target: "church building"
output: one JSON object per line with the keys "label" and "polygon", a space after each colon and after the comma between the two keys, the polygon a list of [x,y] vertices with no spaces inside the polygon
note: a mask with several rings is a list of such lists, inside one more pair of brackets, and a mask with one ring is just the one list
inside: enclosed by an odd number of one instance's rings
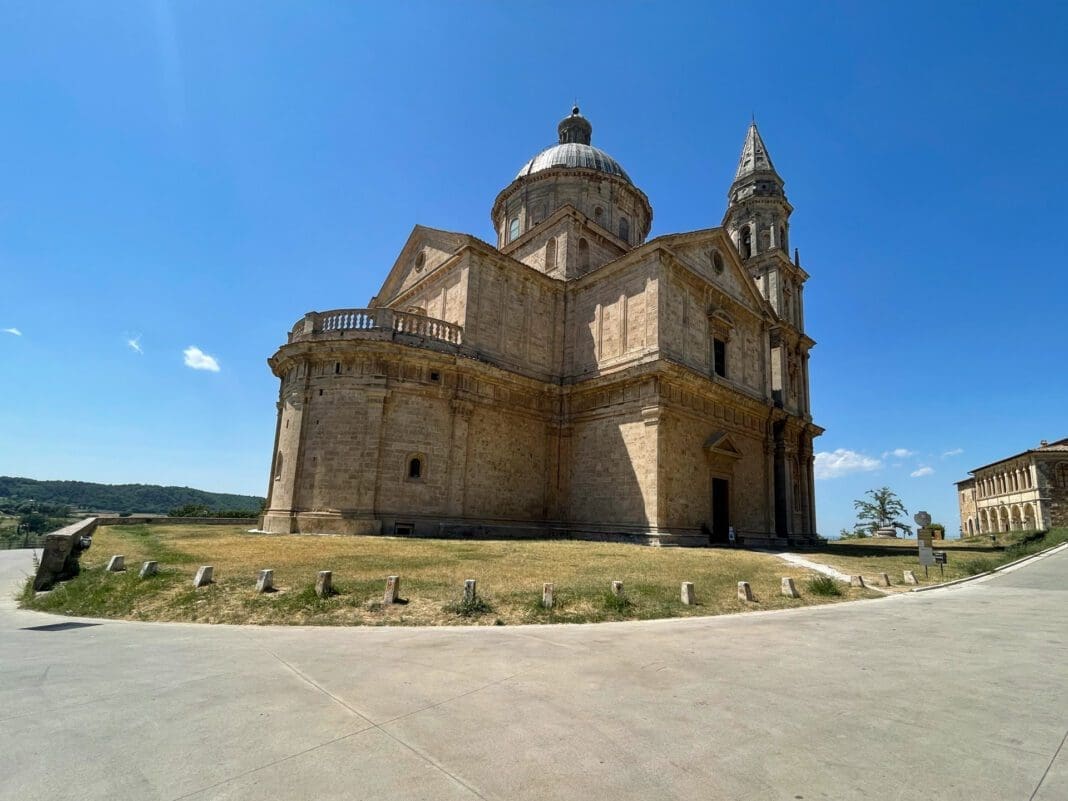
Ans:
{"label": "church building", "polygon": [[532,157],[496,198],[490,211],[497,241],[416,225],[369,306],[310,313],[299,319],[268,363],[280,382],[275,444],[262,529],[266,531],[448,537],[570,537],[674,545],[801,545],[816,538],[812,440],[822,432],[810,415],[808,358],[814,343],[804,332],[804,270],[789,255],[791,205],[755,123],[748,128],[722,226],[648,238],[654,214],[650,201],[616,160],[591,144],[592,126],[576,107],[558,126],[558,142]]}

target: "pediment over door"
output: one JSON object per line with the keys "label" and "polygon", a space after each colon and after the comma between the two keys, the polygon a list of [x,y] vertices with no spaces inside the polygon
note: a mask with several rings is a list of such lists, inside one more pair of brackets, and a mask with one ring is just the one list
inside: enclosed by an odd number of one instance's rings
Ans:
{"label": "pediment over door", "polygon": [[706,455],[710,463],[725,469],[732,467],[734,462],[742,456],[742,452],[734,444],[727,432],[720,431],[713,434],[707,439],[703,447]]}

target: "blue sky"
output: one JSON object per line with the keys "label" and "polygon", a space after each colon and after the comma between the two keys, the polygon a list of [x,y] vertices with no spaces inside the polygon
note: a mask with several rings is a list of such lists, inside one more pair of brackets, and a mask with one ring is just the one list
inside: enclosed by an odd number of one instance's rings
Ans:
{"label": "blue sky", "polygon": [[989,4],[727,3],[241,3],[211,2],[8,3],[0,11],[0,330],[0,422],[0,474],[113,482],[149,482],[262,494],[268,481],[277,385],[264,361],[306,310],[366,305],[415,223],[491,237],[489,205],[526,159],[555,140],[555,125],[576,97],[594,126],[594,142],[618,159],[654,204],[654,235],[718,225],[750,114],[754,114],[793,205],[792,238],[809,273],[805,322],[818,344],[811,359],[814,417],[828,431],[819,441],[818,518],[825,536],[853,524],[852,501],[872,486],[891,485],[912,512],[924,507],[954,532],[958,524],[953,484],[970,468],[1067,434],[1065,339],[1068,101],[1068,13],[1058,4]]}

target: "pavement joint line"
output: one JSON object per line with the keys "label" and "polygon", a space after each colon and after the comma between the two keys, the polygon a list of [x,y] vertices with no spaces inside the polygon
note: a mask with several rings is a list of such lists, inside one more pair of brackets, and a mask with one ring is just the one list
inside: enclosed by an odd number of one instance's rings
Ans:
{"label": "pavement joint line", "polygon": [[209,785],[172,798],[170,801],[180,801],[204,793],[252,774],[266,769],[292,759],[302,756],[327,746],[356,736],[377,728],[372,724],[363,728],[335,738],[303,750],[271,761]]}
{"label": "pavement joint line", "polygon": [[488,683],[448,698],[406,713],[384,721],[374,726],[385,726],[435,708],[477,693],[494,686],[502,684],[520,675],[527,671],[524,670],[503,678]]}
{"label": "pavement joint line", "polygon": [[[259,647],[274,658],[301,679],[369,724],[367,728],[345,736],[350,736],[374,729],[403,746],[479,798],[485,800],[484,796],[467,783],[446,769],[442,764],[410,745],[394,734],[382,728],[383,724],[379,724],[315,682],[308,676],[265,646],[257,643]],[[429,706],[406,714],[394,719],[399,720],[429,709],[436,707],[478,692],[491,686],[502,683],[520,674],[516,673],[512,675],[479,687]],[[172,800],[177,801],[190,795],[186,795]],[[199,793],[212,788],[195,791]]]}
{"label": "pavement joint line", "polygon": [[1067,730],[1058,747],[1051,758],[1049,763],[1034,790],[1030,796],[1028,801],[1033,801],[1049,773],[1053,765],[1068,739],[1068,732]]}
{"label": "pavement joint line", "polygon": [[334,701],[336,703],[363,720],[371,726],[378,726],[374,721],[317,683],[303,672],[282,658],[265,645],[258,643],[254,644],[267,653],[300,679]]}

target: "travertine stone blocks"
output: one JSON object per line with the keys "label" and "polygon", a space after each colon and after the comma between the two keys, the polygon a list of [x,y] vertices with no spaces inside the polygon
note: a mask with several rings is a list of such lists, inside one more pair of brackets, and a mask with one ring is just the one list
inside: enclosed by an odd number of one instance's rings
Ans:
{"label": "travertine stone blocks", "polygon": [[737,596],[739,600],[749,602],[753,601],[753,594],[749,583],[745,581],[742,581],[737,583]]}
{"label": "travertine stone blocks", "polygon": [[319,571],[316,578],[315,591],[316,595],[321,598],[326,598],[333,594],[332,581],[332,571]]}
{"label": "travertine stone blocks", "polygon": [[918,581],[913,571],[911,570],[905,570],[903,573],[904,582],[907,584],[914,585],[918,584]]}
{"label": "travertine stone blocks", "polygon": [[542,605],[544,608],[551,609],[554,605],[554,583],[544,583],[543,586]]}
{"label": "travertine stone blocks", "polygon": [[262,569],[258,575],[256,586],[256,591],[259,593],[264,593],[272,591],[274,589],[273,582],[273,569]]}
{"label": "travertine stone blocks", "polygon": [[209,566],[201,566],[196,573],[193,584],[196,589],[211,584],[213,580],[213,566],[207,565]]}
{"label": "travertine stone blocks", "polygon": [[683,605],[693,605],[695,601],[694,583],[690,582],[682,582],[680,589],[680,599]]}
{"label": "travertine stone blocks", "polygon": [[124,555],[113,555],[110,559],[107,568],[107,572],[121,572],[125,570]]}
{"label": "travertine stone blocks", "polygon": [[145,561],[140,570],[139,577],[142,579],[158,575],[158,561]]}
{"label": "travertine stone blocks", "polygon": [[793,578],[789,577],[783,577],[781,580],[781,594],[786,597],[793,598],[798,598],[799,594]]}
{"label": "travertine stone blocks", "polygon": [[399,601],[400,585],[400,580],[399,576],[388,576],[386,582],[383,599],[383,603],[387,605],[395,604]]}

